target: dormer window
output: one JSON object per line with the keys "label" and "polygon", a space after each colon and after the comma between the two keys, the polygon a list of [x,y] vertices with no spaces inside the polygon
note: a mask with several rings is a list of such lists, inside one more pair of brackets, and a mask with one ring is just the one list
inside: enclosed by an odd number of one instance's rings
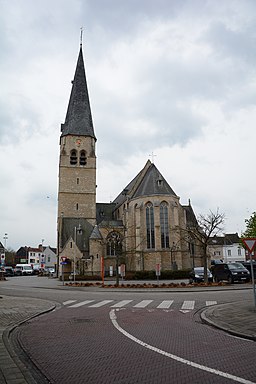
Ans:
{"label": "dormer window", "polygon": [[80,154],[80,164],[81,166],[85,166],[87,162],[86,153],[85,151],[81,151]]}
{"label": "dormer window", "polygon": [[160,188],[163,184],[163,180],[162,179],[159,179],[157,180],[157,184]]}
{"label": "dormer window", "polygon": [[76,165],[77,163],[77,152],[76,150],[72,150],[70,154],[70,164],[72,165]]}

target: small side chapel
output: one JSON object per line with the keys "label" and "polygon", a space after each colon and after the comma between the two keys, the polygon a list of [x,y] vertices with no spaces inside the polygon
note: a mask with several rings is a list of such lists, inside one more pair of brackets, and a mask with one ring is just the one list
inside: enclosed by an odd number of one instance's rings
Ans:
{"label": "small side chapel", "polygon": [[125,267],[126,272],[155,270],[157,264],[162,270],[188,269],[194,265],[196,254],[196,245],[187,241],[184,235],[187,226],[196,221],[191,204],[181,205],[179,198],[154,164],[149,159],[141,171],[125,187],[111,203],[96,203],[96,141],[90,104],[83,57],[82,45],[81,43],[65,121],[61,126],[59,164],[58,213],[57,231],[58,235],[58,247],[59,263],[66,262],[59,269],[60,275],[64,272],[76,271],[76,273],[85,275],[100,274],[103,264],[105,276],[116,272],[121,265]]}

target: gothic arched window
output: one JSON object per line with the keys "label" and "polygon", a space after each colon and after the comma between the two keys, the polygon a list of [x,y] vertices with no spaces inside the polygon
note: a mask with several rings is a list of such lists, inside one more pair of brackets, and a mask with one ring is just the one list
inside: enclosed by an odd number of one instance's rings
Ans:
{"label": "gothic arched window", "polygon": [[169,238],[169,229],[168,210],[168,205],[166,202],[162,202],[160,205],[160,219],[161,237],[161,247],[164,248],[168,248],[170,247]]}
{"label": "gothic arched window", "polygon": [[119,233],[112,231],[107,237],[107,256],[112,256],[121,255],[122,249],[122,242],[121,237]]}
{"label": "gothic arched window", "polygon": [[72,165],[76,165],[77,163],[77,152],[76,150],[72,150],[70,153],[70,164]]}
{"label": "gothic arched window", "polygon": [[80,153],[80,165],[84,166],[84,164],[85,166],[87,162],[86,153],[83,149]]}
{"label": "gothic arched window", "polygon": [[147,244],[147,248],[150,249],[154,249],[155,247],[155,238],[154,219],[154,211],[153,204],[149,202],[146,206],[146,226]]}

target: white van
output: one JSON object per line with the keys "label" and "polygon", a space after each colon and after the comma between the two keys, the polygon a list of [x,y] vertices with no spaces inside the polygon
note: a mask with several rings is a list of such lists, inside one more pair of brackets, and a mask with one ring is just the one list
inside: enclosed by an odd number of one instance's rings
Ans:
{"label": "white van", "polygon": [[33,273],[33,269],[31,265],[32,264],[17,264],[14,269],[14,274],[17,276],[28,275],[32,275]]}

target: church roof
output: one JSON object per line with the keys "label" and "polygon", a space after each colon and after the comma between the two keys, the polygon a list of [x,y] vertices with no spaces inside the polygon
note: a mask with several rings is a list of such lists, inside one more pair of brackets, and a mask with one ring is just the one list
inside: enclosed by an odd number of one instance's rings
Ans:
{"label": "church roof", "polygon": [[80,46],[80,50],[77,63],[74,79],[72,83],[72,88],[69,102],[66,116],[65,123],[61,125],[61,129],[62,133],[61,136],[72,135],[90,136],[96,139],[94,132],[92,117],[87,86],[83,57],[82,46]]}
{"label": "church roof", "polygon": [[91,234],[90,239],[96,239],[94,240],[101,239],[102,239],[102,236],[97,225],[95,225]]}
{"label": "church roof", "polygon": [[76,244],[80,250],[81,251],[88,251],[89,245],[89,239],[91,235],[93,230],[93,226],[84,218],[73,218],[65,217],[62,219],[62,223],[60,237],[60,246],[63,248],[69,239],[72,238],[74,241],[75,233],[75,229],[81,228],[80,229],[80,230],[76,235]]}
{"label": "church roof", "polygon": [[191,226],[198,225],[198,223],[192,207],[191,206],[190,202],[189,200],[189,205],[187,206],[183,205],[184,210],[185,208],[186,217],[186,221],[188,226]]}
{"label": "church roof", "polygon": [[130,200],[131,199],[144,196],[163,195],[168,195],[177,196],[173,190],[164,178],[155,165],[148,160],[145,166],[138,174],[125,188],[117,197],[114,202],[118,206],[124,203],[128,196]]}

